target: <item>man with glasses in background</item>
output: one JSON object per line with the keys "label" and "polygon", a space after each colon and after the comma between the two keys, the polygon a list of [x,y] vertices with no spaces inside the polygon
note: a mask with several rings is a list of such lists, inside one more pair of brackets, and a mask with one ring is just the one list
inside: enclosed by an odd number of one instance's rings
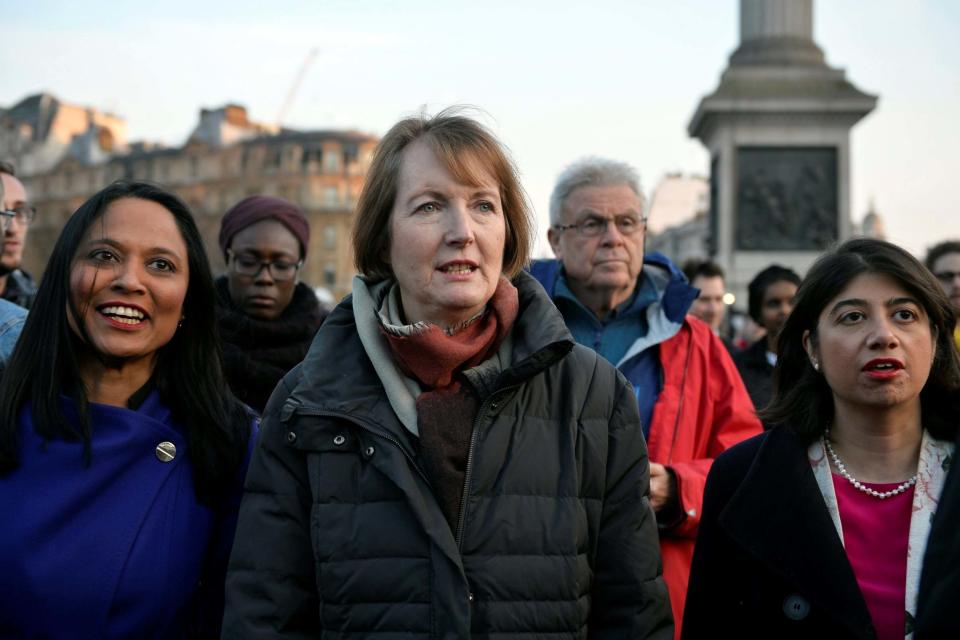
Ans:
{"label": "man with glasses in background", "polygon": [[[0,298],[0,376],[4,370],[25,322],[26,310],[16,304]],[[0,162],[0,202],[3,206],[0,210],[0,232],[5,237],[8,228],[15,223],[16,212],[8,209],[6,191],[7,179],[7,169],[13,169],[5,163]]]}
{"label": "man with glasses in background", "polygon": [[3,221],[2,252],[0,252],[0,297],[24,308],[29,309],[32,305],[36,292],[36,286],[32,278],[20,269],[25,241],[29,225],[33,221],[35,210],[27,201],[27,195],[24,186],[16,176],[12,164],[0,161],[0,179],[3,188],[2,215]]}
{"label": "man with glasses in background", "polygon": [[646,221],[638,174],[626,163],[588,157],[562,171],[551,195],[548,238],[557,260],[537,261],[530,268],[556,304],[576,342],[592,348],[613,363],[634,386],[650,457],[650,502],[659,523],[665,579],[668,585],[678,635],[707,473],[714,458],[728,447],[762,431],[751,401],[725,347],[704,322],[686,314],[697,295],[676,266],[660,253],[644,254]]}
{"label": "man with glasses in background", "polygon": [[[925,264],[941,284],[953,307],[955,313],[960,317],[960,240],[952,240],[942,242],[934,246],[929,250],[925,259]],[[960,323],[957,324],[954,335],[956,345],[960,350]]]}

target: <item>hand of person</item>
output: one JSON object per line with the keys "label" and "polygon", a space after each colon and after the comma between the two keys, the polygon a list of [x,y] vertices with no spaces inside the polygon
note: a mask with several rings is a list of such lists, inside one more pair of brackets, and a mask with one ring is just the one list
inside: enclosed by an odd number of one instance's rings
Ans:
{"label": "hand of person", "polygon": [[674,505],[677,499],[676,492],[677,491],[676,480],[672,473],[664,466],[660,464],[651,462],[650,465],[650,502],[655,512],[659,512],[666,508]]}

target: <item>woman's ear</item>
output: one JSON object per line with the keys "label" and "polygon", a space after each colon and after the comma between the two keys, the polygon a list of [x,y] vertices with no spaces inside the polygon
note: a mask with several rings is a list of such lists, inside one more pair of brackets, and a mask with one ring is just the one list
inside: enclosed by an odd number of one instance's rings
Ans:
{"label": "woman's ear", "polygon": [[816,351],[815,341],[812,336],[810,330],[804,330],[802,337],[802,341],[803,347],[807,354],[812,367],[816,371],[820,371],[820,363]]}

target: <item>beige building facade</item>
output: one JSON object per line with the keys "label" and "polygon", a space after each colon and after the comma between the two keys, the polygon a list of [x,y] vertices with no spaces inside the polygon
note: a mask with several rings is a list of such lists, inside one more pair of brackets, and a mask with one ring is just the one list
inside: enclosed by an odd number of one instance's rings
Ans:
{"label": "beige building facade", "polygon": [[[336,301],[349,292],[354,272],[350,236],[354,209],[378,138],[369,134],[340,130],[297,131],[283,130],[249,121],[243,106],[229,105],[218,109],[204,109],[190,139],[182,147],[170,148],[133,143],[98,163],[65,151],[57,162],[42,172],[18,170],[38,211],[24,255],[24,268],[38,278],[66,220],[91,194],[118,179],[151,181],[172,190],[185,200],[196,217],[215,273],[223,273],[224,265],[217,241],[220,219],[225,211],[246,196],[257,194],[280,196],[301,206],[311,222],[311,246],[300,278],[311,286],[325,288]],[[0,145],[0,158],[18,159],[8,149]]]}

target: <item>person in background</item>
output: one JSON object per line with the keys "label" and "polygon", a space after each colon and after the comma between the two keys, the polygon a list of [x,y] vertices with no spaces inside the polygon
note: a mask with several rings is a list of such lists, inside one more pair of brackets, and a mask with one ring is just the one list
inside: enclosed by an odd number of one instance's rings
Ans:
{"label": "person in background", "polygon": [[713,459],[729,446],[763,430],[748,395],[725,347],[704,322],[686,314],[697,294],[674,265],[660,253],[644,254],[645,222],[639,179],[632,167],[617,161],[589,158],[569,166],[558,179],[550,201],[551,226],[547,236],[558,260],[536,261],[530,269],[553,300],[576,341],[595,350],[619,369],[633,387],[650,453],[651,501],[657,516],[665,577],[676,623],[681,620],[695,536],[699,525],[704,482]]}
{"label": "person in background", "polygon": [[206,638],[218,636],[222,611],[224,578],[251,440],[252,418],[230,392],[222,374],[213,305],[213,281],[200,234],[188,209],[176,196],[146,183],[118,182],[93,195],[68,220],[55,244],[33,307],[0,384],[0,589],[0,638]]}
{"label": "person in background", "polygon": [[285,377],[269,402],[250,473],[228,577],[224,638],[671,638],[673,627],[659,560],[655,519],[648,501],[648,464],[632,389],[615,369],[590,350],[574,344],[559,315],[539,285],[521,269],[528,259],[533,221],[514,167],[497,138],[474,120],[449,112],[400,120],[378,143],[358,205],[352,243],[358,272],[352,291],[322,326],[303,364]]}
{"label": "person in background", "polygon": [[698,260],[694,259],[686,262],[683,266],[683,272],[692,286],[700,291],[698,296],[691,305],[689,313],[705,322],[720,339],[731,354],[736,353],[736,349],[731,341],[721,333],[726,314],[726,305],[724,301],[726,290],[724,271],[720,266],[709,260]]}
{"label": "person in background", "polygon": [[[914,627],[924,549],[940,539],[956,548],[956,508],[953,523],[938,520],[941,495],[955,452],[954,442],[960,422],[960,358],[951,340],[956,317],[936,279],[911,254],[888,242],[856,238],[823,255],[812,267],[796,294],[796,303],[779,336],[774,399],[763,415],[777,427],[721,454],[710,471],[690,582],[684,628],[684,638],[871,638],[899,640],[910,636]],[[923,614],[956,621],[956,590],[926,604],[942,608]]]}
{"label": "person in background", "polygon": [[298,279],[309,245],[309,224],[301,209],[289,201],[274,197],[258,195],[244,198],[226,213],[221,222],[219,241],[228,272],[216,280],[217,300],[217,318],[224,345],[224,366],[229,384],[237,397],[257,412],[262,412],[271,393],[281,378],[303,359],[317,330],[326,316],[311,288]]}
{"label": "person in background", "polygon": [[[925,259],[925,265],[939,281],[956,313],[960,314],[960,241],[953,240],[940,243],[930,249]],[[954,330],[955,343],[960,350],[960,324]]]}
{"label": "person in background", "polygon": [[32,278],[20,268],[28,229],[35,216],[35,209],[28,201],[26,191],[21,181],[16,177],[14,167],[6,162],[0,162],[0,197],[4,219],[2,239],[2,250],[0,250],[0,297],[26,309],[31,307],[36,294],[36,286]]}
{"label": "person in background", "polygon": [[[916,640],[960,637],[960,618],[955,612],[956,594],[960,592],[960,537],[955,534],[960,526],[960,464],[954,463],[951,468],[938,512],[932,525],[931,539],[928,544],[921,580],[916,623]],[[960,317],[960,240],[950,240],[935,245],[928,252],[924,262],[940,283],[956,314]],[[955,345],[960,349],[960,320],[953,332]]]}
{"label": "person in background", "polygon": [[[956,535],[960,527],[960,467],[954,454],[936,512],[931,523],[920,579],[916,615],[914,620],[915,640],[934,640],[950,638],[960,638],[960,617],[956,612],[957,595],[960,591],[960,536]],[[960,443],[960,434],[954,440],[954,452]]]}
{"label": "person in background", "polygon": [[[25,318],[27,313],[26,309],[6,300],[0,298],[0,376],[4,370],[25,322]],[[0,213],[0,234],[5,233],[9,225],[13,224],[17,214],[13,211],[9,211],[4,208]],[[2,180],[0,180],[0,201],[4,200],[5,191]]]}
{"label": "person in background", "polygon": [[0,376],[4,371],[24,325],[27,313],[25,309],[0,298]]}
{"label": "person in background", "polygon": [[[773,392],[773,373],[777,358],[778,336],[793,308],[794,298],[802,279],[791,269],[777,265],[771,265],[758,273],[748,285],[748,308],[751,318],[766,331],[764,337],[733,356],[734,361],[753,402],[758,411],[769,405]],[[764,422],[765,429],[772,426]]]}

